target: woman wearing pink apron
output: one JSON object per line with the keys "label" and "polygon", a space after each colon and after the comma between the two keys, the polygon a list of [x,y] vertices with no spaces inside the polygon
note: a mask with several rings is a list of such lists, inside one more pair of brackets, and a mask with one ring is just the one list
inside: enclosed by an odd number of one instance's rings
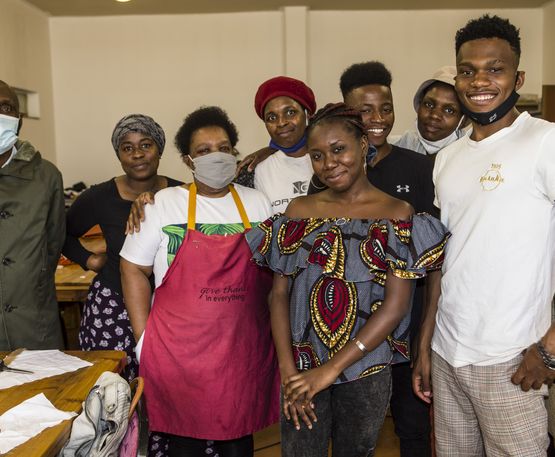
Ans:
{"label": "woman wearing pink apron", "polygon": [[[271,276],[250,261],[251,255],[243,233],[251,227],[249,220],[259,223],[271,214],[269,202],[257,191],[229,184],[235,173],[235,159],[231,153],[237,140],[235,128],[221,109],[211,107],[198,110],[188,116],[175,139],[186,163],[194,169],[195,183],[156,196],[156,203],[145,208],[146,217],[139,233],[128,236],[121,253],[124,295],[136,339],[142,335],[138,345],[140,353],[140,373],[145,379],[145,392],[150,429],[170,434],[170,455],[188,456],[205,455],[207,443],[214,448],[213,456],[248,456],[253,454],[252,433],[277,421],[279,404],[279,382],[274,348],[272,343],[267,299],[271,284]],[[150,308],[150,292],[144,285],[153,270],[156,280],[154,300]]]}

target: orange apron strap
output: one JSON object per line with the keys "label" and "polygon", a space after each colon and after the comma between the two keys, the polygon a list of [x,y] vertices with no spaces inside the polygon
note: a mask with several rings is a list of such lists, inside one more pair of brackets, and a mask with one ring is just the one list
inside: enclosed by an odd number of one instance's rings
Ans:
{"label": "orange apron strap", "polygon": [[[197,191],[196,184],[193,182],[189,187],[188,217],[187,230],[195,230],[196,224],[196,201]],[[237,192],[233,185],[229,185],[229,189],[239,212],[242,222],[244,226],[245,230],[251,229],[251,225],[247,216],[245,209]]]}
{"label": "orange apron strap", "polygon": [[239,212],[242,222],[244,226],[245,230],[251,229],[251,225],[247,216],[245,209],[239,196],[236,190],[232,184],[229,187],[233,198]]}
{"label": "orange apron strap", "polygon": [[195,230],[196,226],[196,200],[197,190],[196,185],[194,182],[190,184],[189,189],[188,213],[187,230]]}

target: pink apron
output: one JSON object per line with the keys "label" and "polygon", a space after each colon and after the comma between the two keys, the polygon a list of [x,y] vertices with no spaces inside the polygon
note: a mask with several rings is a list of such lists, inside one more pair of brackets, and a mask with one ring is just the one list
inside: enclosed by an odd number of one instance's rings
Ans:
{"label": "pink apron", "polygon": [[[243,234],[227,235],[205,235],[195,230],[196,186],[192,184],[189,190],[188,225],[185,237],[160,286],[156,289],[154,302],[147,323],[141,356],[140,373],[145,379],[145,392],[150,430],[201,439],[220,440],[233,439],[250,434],[276,422],[279,416],[279,376],[274,348],[271,337],[269,312],[267,299],[271,284],[271,274],[250,262],[251,254]],[[250,224],[237,192],[231,185],[230,190],[246,230],[250,229]]]}

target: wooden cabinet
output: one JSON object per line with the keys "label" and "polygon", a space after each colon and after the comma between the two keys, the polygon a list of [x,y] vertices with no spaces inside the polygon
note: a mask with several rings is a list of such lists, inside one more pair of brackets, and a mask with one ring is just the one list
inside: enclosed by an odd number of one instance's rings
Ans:
{"label": "wooden cabinet", "polygon": [[555,85],[544,85],[542,92],[542,118],[551,122],[555,122]]}

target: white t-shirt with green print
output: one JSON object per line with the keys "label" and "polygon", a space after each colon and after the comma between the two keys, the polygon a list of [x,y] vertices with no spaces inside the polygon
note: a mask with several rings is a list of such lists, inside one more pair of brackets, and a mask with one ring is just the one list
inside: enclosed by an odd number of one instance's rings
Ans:
{"label": "white t-shirt with green print", "polygon": [[[189,191],[182,187],[171,187],[159,191],[155,197],[155,204],[145,206],[145,220],[141,225],[140,232],[127,236],[120,254],[124,259],[141,266],[152,266],[155,277],[155,287],[159,286],[177,251],[182,242],[187,229],[187,219],[189,196]],[[196,210],[196,229],[205,234],[231,234],[242,233],[244,229],[238,210],[231,194],[227,193],[223,198],[209,198],[197,195]],[[272,209],[269,201],[262,192],[235,184],[237,192],[243,204],[251,225],[255,226],[272,215]]]}

